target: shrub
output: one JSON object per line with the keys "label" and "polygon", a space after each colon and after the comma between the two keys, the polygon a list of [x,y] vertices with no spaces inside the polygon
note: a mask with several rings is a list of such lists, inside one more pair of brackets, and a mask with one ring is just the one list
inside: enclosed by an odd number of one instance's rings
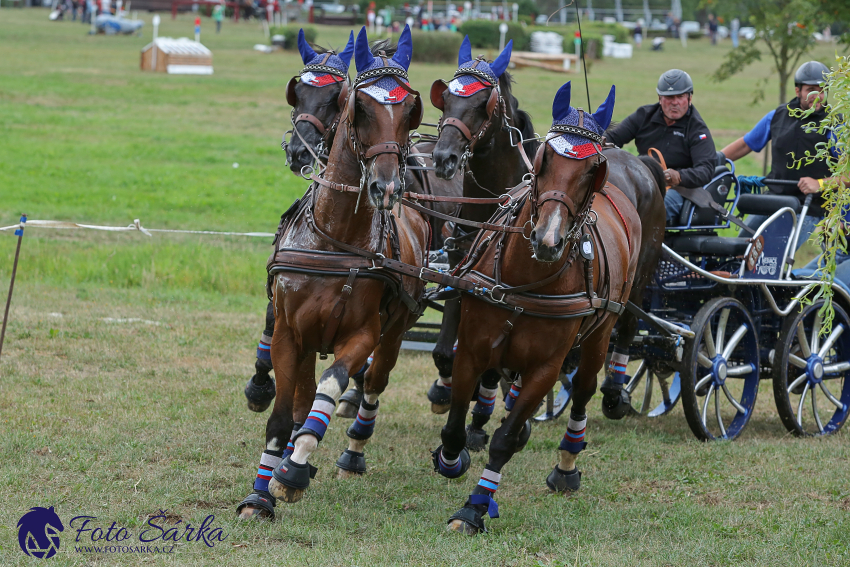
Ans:
{"label": "shrub", "polygon": [[[481,48],[498,49],[500,39],[499,26],[501,22],[496,21],[476,20],[471,20],[463,23],[459,31],[463,34],[468,35],[473,48]],[[506,41],[513,40],[513,51],[528,51],[530,44],[530,36],[525,27],[518,23],[508,22],[508,31],[506,35]]]}
{"label": "shrub", "polygon": [[[293,50],[297,49],[297,40],[299,31],[302,27],[298,25],[287,25],[289,26],[271,27],[270,30],[270,36],[279,35],[283,35],[285,38],[283,45],[284,49]],[[307,26],[303,28],[306,40],[310,43],[315,43],[318,34],[315,27]]]}
{"label": "shrub", "polygon": [[412,31],[413,55],[413,61],[424,62],[456,62],[459,49],[464,36],[454,32],[432,32]]}

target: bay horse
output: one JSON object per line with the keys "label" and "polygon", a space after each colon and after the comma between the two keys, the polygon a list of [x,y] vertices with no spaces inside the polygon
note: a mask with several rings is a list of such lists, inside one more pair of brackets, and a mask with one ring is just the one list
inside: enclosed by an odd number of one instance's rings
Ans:
{"label": "bay horse", "polygon": [[[459,50],[458,67],[451,82],[435,81],[431,88],[430,98],[433,105],[442,111],[438,140],[433,151],[436,175],[444,179],[453,179],[462,171],[464,197],[487,198],[503,194],[507,188],[517,185],[529,171],[530,164],[526,164],[516,146],[522,141],[526,155],[533,155],[539,145],[534,134],[531,118],[519,105],[512,93],[512,78],[506,70],[511,57],[512,40],[494,61],[489,63],[481,57],[472,59],[470,39],[466,35]],[[440,414],[448,411],[451,395],[453,353],[460,315],[460,299],[450,298],[445,301],[441,330],[432,354],[440,376],[429,388],[428,397],[433,412]],[[481,450],[486,444],[487,436],[482,429],[493,409],[500,376],[496,369],[489,369],[482,378],[470,431],[470,449]],[[462,208],[460,215],[465,221],[485,222],[496,210],[496,205],[475,205]],[[459,223],[454,226],[453,242],[470,239],[475,234],[471,228],[463,228]],[[454,267],[463,257],[463,247],[453,245],[450,249],[450,260]],[[526,433],[530,434],[530,422]]]}
{"label": "bay horse", "polygon": [[[301,499],[315,469],[307,461],[325,434],[337,402],[352,376],[374,352],[374,361],[365,374],[364,395],[356,421],[348,428],[349,446],[336,463],[343,475],[365,473],[364,446],[373,433],[379,397],[396,362],[404,331],[412,325],[421,313],[419,302],[424,286],[421,279],[400,277],[386,268],[394,263],[424,266],[430,234],[428,222],[419,214],[408,210],[401,216],[394,209],[403,192],[403,176],[409,133],[420,124],[423,108],[419,94],[406,83],[412,48],[409,26],[405,27],[392,59],[381,52],[377,58],[370,52],[365,27],[358,34],[354,54],[358,74],[348,95],[323,177],[313,175],[314,184],[282,223],[269,266],[269,283],[276,318],[270,352],[277,380],[275,403],[266,428],[266,443],[252,493],[236,507],[240,518],[273,518],[277,498],[292,503]],[[323,357],[333,351],[334,361],[315,384],[316,353]]]}
{"label": "bay horse", "polygon": [[[342,109],[351,85],[348,71],[354,48],[353,32],[345,48],[339,53],[309,44],[300,29],[297,44],[304,66],[298,75],[291,78],[286,87],[286,100],[292,107],[291,115],[292,129],[285,134],[282,144],[291,170],[299,175],[307,165],[317,171],[327,163],[327,152],[333,143]],[[249,410],[263,413],[275,397],[275,382],[270,373],[272,369],[270,350],[274,327],[274,310],[271,300],[266,309],[265,325],[259,340],[255,364],[255,373],[249,380],[244,390]],[[460,196],[462,192],[461,179],[444,180],[437,178],[434,172],[419,168],[432,166],[433,141],[420,141],[414,145],[408,157],[404,180],[406,189],[415,193],[442,196]],[[364,367],[352,376],[354,385],[341,396],[336,412],[337,416],[352,419],[356,417],[362,398]],[[442,219],[429,217],[432,235],[431,248],[436,250],[442,246]],[[388,39],[372,43],[371,51],[374,55],[383,50],[388,56],[394,55],[396,47]],[[455,212],[456,205],[438,202],[425,204],[433,210],[447,214]]]}
{"label": "bay horse", "polygon": [[468,469],[470,461],[466,446],[465,418],[478,376],[488,368],[505,367],[520,374],[509,398],[509,414],[494,434],[489,449],[489,460],[478,484],[462,508],[450,517],[448,529],[471,535],[485,530],[483,516],[498,517],[498,508],[493,498],[501,480],[502,469],[517,450],[524,424],[555,384],[566,354],[578,343],[581,347],[581,362],[573,380],[573,403],[567,432],[559,447],[562,458],[546,481],[552,490],[578,489],[580,474],[575,466],[577,454],[585,448],[586,406],[596,389],[597,373],[603,365],[614,324],[623,309],[635,280],[642,243],[641,217],[627,196],[608,182],[609,158],[601,152],[602,134],[610,123],[614,104],[614,88],[594,115],[570,106],[570,83],[559,89],[553,104],[553,126],[535,156],[530,188],[514,193],[517,209],[504,223],[520,232],[490,232],[479,235],[470,258],[461,268],[459,275],[472,280],[478,289],[462,295],[458,346],[453,368],[453,388],[450,413],[441,435],[443,443],[434,453],[435,469],[443,476],[456,479]]}

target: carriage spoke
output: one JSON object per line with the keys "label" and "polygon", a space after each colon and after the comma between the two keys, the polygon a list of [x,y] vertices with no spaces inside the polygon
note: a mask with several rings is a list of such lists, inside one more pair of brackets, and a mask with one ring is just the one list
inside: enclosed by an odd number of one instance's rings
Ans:
{"label": "carriage spoke", "polygon": [[815,319],[812,328],[811,351],[814,352],[818,352],[820,343],[820,329],[822,321],[822,318],[819,312],[815,315]]}
{"label": "carriage spoke", "polygon": [[809,383],[807,382],[805,386],[799,401],[797,415],[797,422],[798,426],[802,427],[802,411],[803,407],[809,388]]}
{"label": "carriage spoke", "polygon": [[805,335],[805,331],[803,325],[803,321],[800,321],[797,326],[796,333],[800,347],[801,353],[804,359],[808,359],[811,355],[811,350],[807,339]]}
{"label": "carriage spoke", "polygon": [[712,368],[713,364],[710,358],[701,352],[697,354],[698,364],[704,368]]}
{"label": "carriage spoke", "polygon": [[698,391],[703,387],[710,381],[712,380],[713,376],[712,374],[707,374],[707,375],[700,379],[700,380],[695,386],[695,391]]}
{"label": "carriage spoke", "polygon": [[846,372],[850,369],[850,362],[842,362],[828,365],[824,365],[824,374],[836,374]]}
{"label": "carriage spoke", "polygon": [[811,393],[811,397],[812,409],[815,419],[817,425],[820,433],[824,433],[824,428],[818,411],[816,399],[816,390],[812,389]]}
{"label": "carriage spoke", "polygon": [[722,352],[724,347],[726,327],[730,313],[730,308],[724,308],[721,312],[718,324],[715,343],[716,345],[716,351]]}
{"label": "carriage spoke", "polygon": [[708,358],[714,358],[717,353],[713,337],[711,331],[710,325],[706,325],[703,332],[705,346],[708,354]]}
{"label": "carriage spoke", "polygon": [[789,363],[798,368],[805,369],[807,365],[805,360],[793,354],[789,354]]}
{"label": "carriage spoke", "polygon": [[728,360],[734,350],[737,346],[740,341],[748,331],[746,325],[742,325],[738,327],[738,328],[730,339],[728,344],[723,351],[723,358]]}
{"label": "carriage spoke", "polygon": [[845,407],[831,392],[822,380],[819,384],[821,390],[828,400],[839,409],[843,410]]}
{"label": "carriage spoke", "polygon": [[707,409],[712,393],[715,387],[714,384],[711,384],[708,391],[706,395],[701,414],[701,419],[703,428],[707,429],[706,419]]}
{"label": "carriage spoke", "polygon": [[641,406],[640,413],[644,413],[648,412],[651,406],[652,387],[653,377],[653,373],[648,371],[644,383],[644,394]]}
{"label": "carriage spoke", "polygon": [[732,367],[727,368],[727,377],[735,377],[748,375],[754,371],[753,365],[748,363],[743,365]]}
{"label": "carriage spoke", "polygon": [[720,401],[719,392],[715,390],[715,410],[716,418],[722,437],[726,437],[726,432],[720,412]]}
{"label": "carriage spoke", "polygon": [[639,366],[634,375],[626,385],[625,385],[624,389],[627,393],[631,394],[634,390],[646,371],[648,366],[645,360],[642,360]]}
{"label": "carriage spoke", "polygon": [[729,401],[738,412],[742,414],[746,415],[747,412],[745,408],[732,396],[724,382],[722,386],[724,393]]}
{"label": "carriage spoke", "polygon": [[789,393],[798,386],[805,380],[807,379],[807,374],[805,373],[799,376],[788,386],[787,390]]}
{"label": "carriage spoke", "polygon": [[839,325],[835,327],[818,352],[818,355],[823,358],[838,338],[840,337],[844,330],[844,325]]}

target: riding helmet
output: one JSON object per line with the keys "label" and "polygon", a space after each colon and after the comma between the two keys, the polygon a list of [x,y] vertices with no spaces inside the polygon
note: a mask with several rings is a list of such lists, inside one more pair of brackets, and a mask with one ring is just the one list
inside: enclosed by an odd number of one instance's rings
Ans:
{"label": "riding helmet", "polygon": [[685,93],[693,93],[693,83],[691,78],[688,73],[678,69],[671,69],[660,76],[656,90],[658,95],[669,96],[677,95]]}
{"label": "riding helmet", "polygon": [[821,83],[825,80],[825,75],[829,73],[830,69],[825,65],[818,61],[809,61],[801,65],[797,70],[794,77],[794,81],[795,85],[805,84],[806,85],[817,85]]}

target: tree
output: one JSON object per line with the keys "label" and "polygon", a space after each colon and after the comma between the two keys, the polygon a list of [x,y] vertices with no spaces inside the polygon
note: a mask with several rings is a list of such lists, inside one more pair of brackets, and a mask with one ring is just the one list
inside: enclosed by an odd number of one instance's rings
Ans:
{"label": "tree", "polygon": [[[772,58],[779,81],[779,105],[787,102],[788,79],[792,77],[803,56],[810,51],[815,42],[812,34],[831,22],[829,13],[822,10],[823,6],[838,0],[704,0],[703,7],[729,20],[735,17],[748,22],[757,31],[754,39],[741,41],[738,48],[728,53],[723,62],[713,75],[714,80],[724,81],[754,62],[762,59],[764,47]],[[770,78],[769,76],[756,80],[753,104],[764,99],[764,89]]]}

